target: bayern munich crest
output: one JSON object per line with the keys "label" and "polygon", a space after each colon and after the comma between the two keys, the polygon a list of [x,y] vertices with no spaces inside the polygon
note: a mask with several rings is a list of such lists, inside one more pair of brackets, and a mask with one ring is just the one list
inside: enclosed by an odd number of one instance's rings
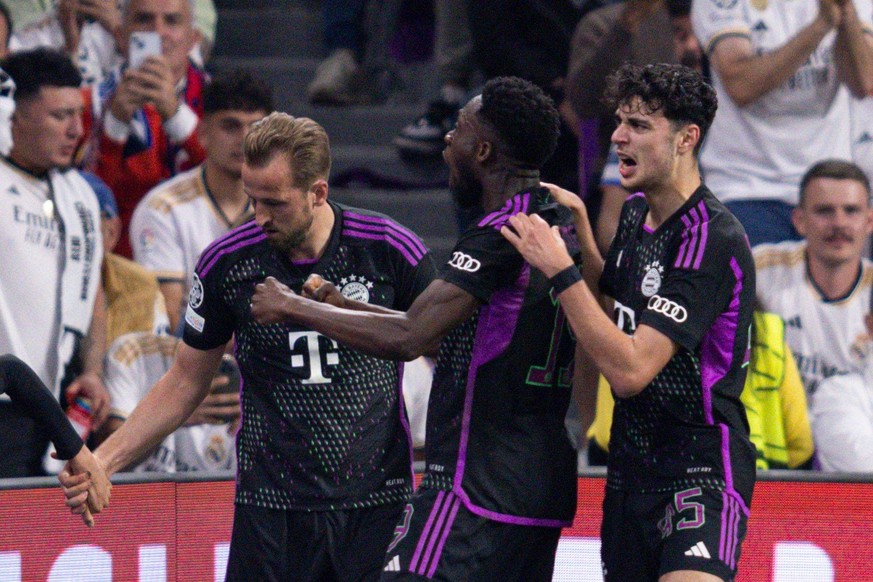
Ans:
{"label": "bayern munich crest", "polygon": [[195,309],[201,305],[204,297],[204,292],[202,283],[196,272],[193,276],[193,283],[189,295],[189,305]]}
{"label": "bayern munich crest", "polygon": [[641,292],[646,297],[651,297],[659,291],[662,281],[662,276],[664,269],[658,261],[656,261],[646,267],[646,273],[641,284]]}
{"label": "bayern munich crest", "polygon": [[342,295],[349,299],[365,303],[369,303],[370,291],[373,286],[372,282],[368,281],[362,276],[351,275],[351,276],[342,278],[339,283],[339,288]]}

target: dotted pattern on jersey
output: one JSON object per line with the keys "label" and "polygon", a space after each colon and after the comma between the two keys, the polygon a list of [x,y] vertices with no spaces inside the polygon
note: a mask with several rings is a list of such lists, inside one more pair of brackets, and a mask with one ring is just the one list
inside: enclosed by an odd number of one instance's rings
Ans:
{"label": "dotted pattern on jersey", "polygon": [[457,464],[465,396],[479,314],[478,310],[473,316],[453,330],[442,340],[435,364],[434,379],[428,406],[426,445],[426,454],[428,466],[424,479],[428,487],[436,489],[451,490],[454,472]]}
{"label": "dotted pattern on jersey", "polygon": [[[265,256],[261,255],[237,261],[226,271],[223,300],[238,312],[237,355],[245,377],[255,379],[246,384],[242,401],[244,424],[238,438],[239,485],[235,502],[277,509],[350,509],[404,501],[411,494],[408,443],[399,421],[397,364],[363,355],[340,345],[334,348],[330,339],[319,337],[319,353],[336,352],[340,364],[329,369],[330,383],[303,384],[300,372],[292,368],[290,362],[263,361],[271,354],[288,354],[290,327],[283,325],[260,326],[250,319],[248,308],[252,291],[250,282],[263,280]],[[348,251],[341,246],[323,275],[329,280],[339,280],[348,261]],[[375,289],[370,303],[380,303],[383,298]]]}
{"label": "dotted pattern on jersey", "polygon": [[[684,487],[702,486],[724,489],[724,479],[710,475],[697,475],[684,480],[673,480],[670,485],[652,486],[651,474],[667,461],[656,454],[657,438],[663,438],[664,428],[676,425],[678,417],[697,423],[705,423],[702,399],[701,376],[698,356],[685,350],[681,350],[653,380],[647,388],[633,398],[616,400],[610,444],[615,459],[621,459],[608,474],[607,486],[620,489],[631,489],[645,493],[666,492],[677,486]],[[664,228],[651,235],[643,234],[633,239],[644,219],[646,207],[641,204],[626,214],[620,226],[620,232],[626,233],[621,242],[624,250],[617,275],[619,280],[615,286],[617,299],[635,311],[637,320],[645,309],[646,301],[640,290],[647,266],[658,260],[663,266],[672,264],[667,258],[682,226],[681,221],[675,221],[669,229]],[[625,317],[625,333],[633,333],[629,319]],[[686,465],[694,465],[694,457],[681,460]],[[698,436],[690,433],[685,436],[693,442]]]}

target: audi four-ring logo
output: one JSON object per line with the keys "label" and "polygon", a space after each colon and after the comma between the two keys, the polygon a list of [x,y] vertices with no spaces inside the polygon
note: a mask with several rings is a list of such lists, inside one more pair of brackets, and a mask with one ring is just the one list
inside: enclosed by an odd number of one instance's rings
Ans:
{"label": "audi four-ring logo", "polygon": [[470,272],[475,272],[479,270],[481,266],[481,262],[462,252],[454,252],[452,258],[448,264],[453,267],[460,270]]}
{"label": "audi four-ring logo", "polygon": [[679,323],[684,322],[687,318],[687,312],[685,308],[670,300],[664,298],[658,295],[654,295],[649,300],[647,307],[650,310],[662,314]]}

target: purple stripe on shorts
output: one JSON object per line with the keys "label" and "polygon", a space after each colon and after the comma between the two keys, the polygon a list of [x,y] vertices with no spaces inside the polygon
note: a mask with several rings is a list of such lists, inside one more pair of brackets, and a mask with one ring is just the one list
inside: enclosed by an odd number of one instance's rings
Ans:
{"label": "purple stripe on shorts", "polygon": [[446,491],[439,491],[435,502],[418,542],[416,549],[409,566],[409,571],[415,571],[421,554],[425,546],[426,541],[431,532],[431,527],[437,515],[441,513],[443,502],[446,496]]}
{"label": "purple stripe on shorts", "polygon": [[207,265],[205,265],[202,270],[198,272],[200,276],[205,276],[218,260],[224,255],[235,251],[246,246],[250,246],[266,239],[266,235],[262,232],[252,238],[251,238],[240,241],[233,245],[228,247],[224,247],[216,253],[214,255]]}
{"label": "purple stripe on shorts", "polygon": [[722,499],[723,507],[721,513],[719,547],[719,559],[726,562],[725,557],[726,553],[727,523],[730,499],[726,493],[727,492],[722,492]]}
{"label": "purple stripe on shorts", "polygon": [[344,229],[342,233],[345,236],[375,240],[381,240],[387,242],[397,249],[412,266],[416,266],[418,264],[419,260],[411,254],[409,250],[403,245],[398,243],[384,234],[377,234],[347,229]]}
{"label": "purple stripe on shorts", "polygon": [[344,224],[348,224],[354,222],[353,226],[361,230],[366,230],[387,229],[395,233],[398,239],[402,240],[414,251],[422,255],[427,254],[427,249],[416,234],[394,222],[383,218],[371,217],[347,212],[344,216]]}
{"label": "purple stripe on shorts", "polygon": [[447,494],[448,500],[444,505],[436,522],[428,544],[416,574],[423,575],[429,570],[435,569],[438,556],[434,556],[434,561],[431,565],[431,558],[435,545],[437,545],[437,540],[447,534],[451,524],[445,521],[448,515],[457,513],[457,508],[461,501],[450,492]]}
{"label": "purple stripe on shorts", "polygon": [[438,545],[431,561],[431,565],[426,574],[428,578],[432,578],[435,573],[444,546],[449,535],[454,521],[461,504],[460,500],[455,496],[448,519],[445,525]]}
{"label": "purple stripe on shorts", "polygon": [[202,253],[195,270],[199,272],[202,265],[209,261],[214,254],[229,244],[242,238],[247,237],[262,231],[260,227],[255,223],[251,222],[234,229],[223,235],[211,243]]}

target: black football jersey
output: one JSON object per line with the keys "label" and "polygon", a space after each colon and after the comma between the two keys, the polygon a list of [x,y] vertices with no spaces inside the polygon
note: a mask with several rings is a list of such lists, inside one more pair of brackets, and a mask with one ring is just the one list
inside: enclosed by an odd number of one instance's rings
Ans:
{"label": "black football jersey", "polygon": [[607,487],[649,494],[700,486],[731,492],[738,491],[748,505],[754,481],[755,456],[748,438],[748,424],[741,398],[748,363],[750,329],[755,298],[755,269],[748,242],[740,223],[703,185],[676,212],[654,231],[644,224],[649,208],[642,193],[629,198],[623,207],[617,234],[607,254],[600,284],[602,292],[615,299],[614,319],[619,328],[631,335],[642,323],[656,329],[679,344],[679,351],[641,393],[630,398],[617,398],[610,437]]}
{"label": "black football jersey", "polygon": [[467,291],[482,303],[475,314],[443,338],[438,354],[428,410],[426,448],[427,468],[422,486],[454,491],[471,511],[489,519],[517,524],[564,526],[572,522],[576,499],[576,455],[563,425],[571,394],[570,381],[575,344],[547,277],[529,266],[499,231],[515,213],[537,213],[552,224],[558,223],[558,208],[545,189],[513,195],[501,209],[486,216],[463,234],[439,277]]}
{"label": "black football jersey", "polygon": [[403,501],[412,491],[411,447],[400,389],[400,364],[364,355],[306,327],[291,323],[260,325],[251,317],[250,302],[256,285],[271,275],[298,293],[312,272],[334,283],[347,298],[405,311],[436,275],[432,259],[419,237],[384,215],[331,203],[336,220],[328,245],[320,260],[296,263],[271,248],[261,228],[252,221],[226,234],[206,249],[199,260],[185,318],[184,342],[197,349],[211,349],[235,338],[235,352],[242,373],[242,424],[237,440],[238,468],[236,503],[279,509],[325,510],[358,508]]}

